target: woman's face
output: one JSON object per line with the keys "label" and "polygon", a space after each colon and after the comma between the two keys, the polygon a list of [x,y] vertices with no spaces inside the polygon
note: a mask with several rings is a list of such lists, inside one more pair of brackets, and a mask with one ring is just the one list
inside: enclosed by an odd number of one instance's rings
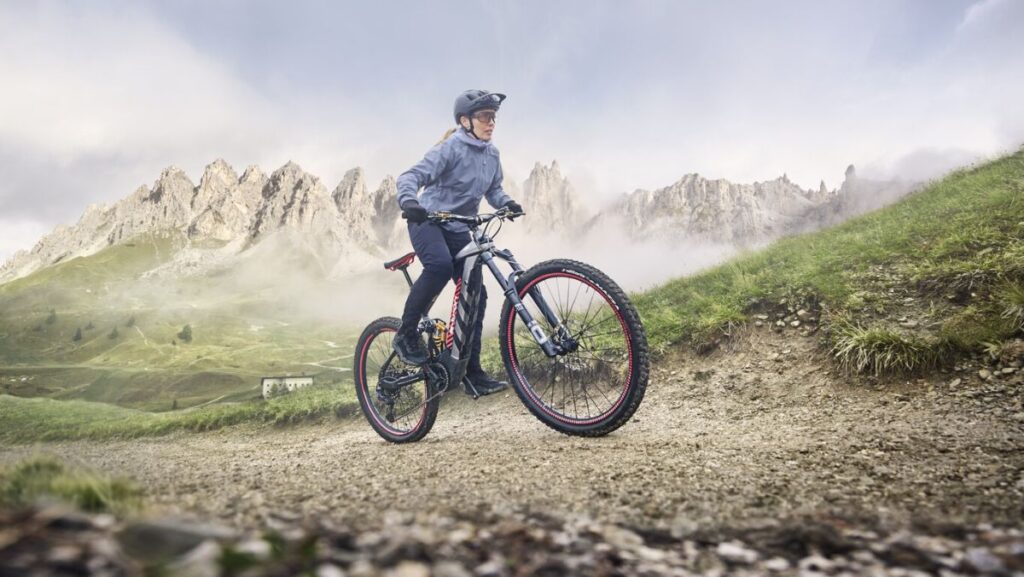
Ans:
{"label": "woman's face", "polygon": [[484,109],[474,113],[471,118],[464,116],[460,118],[462,126],[468,130],[472,129],[473,133],[481,140],[486,141],[490,141],[496,124],[496,116],[497,110],[493,109]]}

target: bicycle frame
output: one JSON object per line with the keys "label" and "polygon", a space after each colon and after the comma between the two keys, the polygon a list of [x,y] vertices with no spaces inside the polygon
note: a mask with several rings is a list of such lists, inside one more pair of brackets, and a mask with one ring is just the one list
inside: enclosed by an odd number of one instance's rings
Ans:
{"label": "bicycle frame", "polygon": [[[510,251],[496,248],[494,242],[477,226],[471,226],[471,240],[455,257],[456,266],[462,265],[462,275],[456,283],[456,289],[445,337],[446,347],[440,359],[443,364],[447,359],[450,383],[460,383],[464,377],[469,363],[468,346],[474,336],[473,329],[479,309],[479,298],[482,287],[482,269],[485,265],[501,288],[505,299],[509,300],[533,338],[549,358],[570,352],[562,343],[572,343],[573,339],[563,320],[559,318],[536,288],[531,289],[529,294],[551,328],[558,334],[558,340],[553,340],[525,306],[516,289],[516,279],[526,271],[515,259]],[[497,259],[506,261],[513,270],[506,277],[498,266]],[[425,313],[420,326],[425,329],[433,329],[434,323]],[[411,278],[406,274],[407,281],[412,284]]]}

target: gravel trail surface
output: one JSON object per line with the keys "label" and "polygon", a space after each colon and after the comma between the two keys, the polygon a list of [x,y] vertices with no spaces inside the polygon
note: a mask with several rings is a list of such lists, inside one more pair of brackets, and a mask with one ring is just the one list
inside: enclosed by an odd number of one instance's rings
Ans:
{"label": "gravel trail surface", "polygon": [[975,366],[926,380],[878,382],[837,374],[819,354],[815,337],[792,337],[761,329],[742,334],[709,356],[675,353],[653,367],[648,394],[633,420],[617,432],[600,439],[571,438],[552,431],[533,418],[512,392],[478,400],[447,398],[432,433],[418,444],[398,446],[381,441],[362,418],[290,428],[244,427],[217,432],[118,442],[62,442],[0,449],[0,463],[42,451],[139,482],[159,512],[196,514],[235,526],[258,526],[273,516],[340,520],[374,525],[388,509],[399,513],[468,514],[511,510],[559,515],[588,515],[606,522],[659,529],[683,526],[735,526],[760,520],[808,517],[854,519],[873,524],[898,525],[915,522],[994,523],[1019,527],[1024,509],[1024,414],[1021,373],[983,382]]}

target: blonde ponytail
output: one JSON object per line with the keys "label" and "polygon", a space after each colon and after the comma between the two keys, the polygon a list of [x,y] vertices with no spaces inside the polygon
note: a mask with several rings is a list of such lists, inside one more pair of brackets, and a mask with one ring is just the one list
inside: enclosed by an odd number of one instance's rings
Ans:
{"label": "blonde ponytail", "polygon": [[451,128],[445,133],[437,144],[440,144],[446,141],[450,136],[456,132],[457,128],[458,127],[455,127]]}

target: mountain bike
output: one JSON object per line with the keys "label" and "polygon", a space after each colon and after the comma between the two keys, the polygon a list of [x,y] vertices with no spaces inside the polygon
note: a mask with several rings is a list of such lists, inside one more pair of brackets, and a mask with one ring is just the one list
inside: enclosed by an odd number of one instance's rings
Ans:
{"label": "mountain bike", "polygon": [[[395,354],[391,343],[402,322],[393,316],[373,320],[362,332],[355,349],[354,378],[360,406],[371,426],[382,438],[395,443],[413,442],[422,439],[434,425],[442,395],[463,382],[468,363],[484,268],[490,271],[503,291],[504,301],[500,316],[499,343],[504,367],[514,390],[532,414],[549,427],[567,435],[603,436],[619,428],[631,418],[643,399],[648,380],[649,362],[647,339],[641,320],[623,290],[604,273],[585,263],[565,259],[547,260],[525,270],[508,250],[497,248],[493,241],[505,220],[521,216],[502,209],[494,213],[466,216],[445,212],[429,213],[428,218],[433,223],[462,222],[470,226],[471,240],[455,257],[455,266],[462,266],[448,322],[424,315],[417,327],[420,338],[426,339],[429,361],[421,366],[407,365]],[[402,272],[411,289],[413,282],[407,270],[417,255],[412,252],[384,264],[386,270]],[[497,263],[504,260],[512,270],[506,277]]]}

